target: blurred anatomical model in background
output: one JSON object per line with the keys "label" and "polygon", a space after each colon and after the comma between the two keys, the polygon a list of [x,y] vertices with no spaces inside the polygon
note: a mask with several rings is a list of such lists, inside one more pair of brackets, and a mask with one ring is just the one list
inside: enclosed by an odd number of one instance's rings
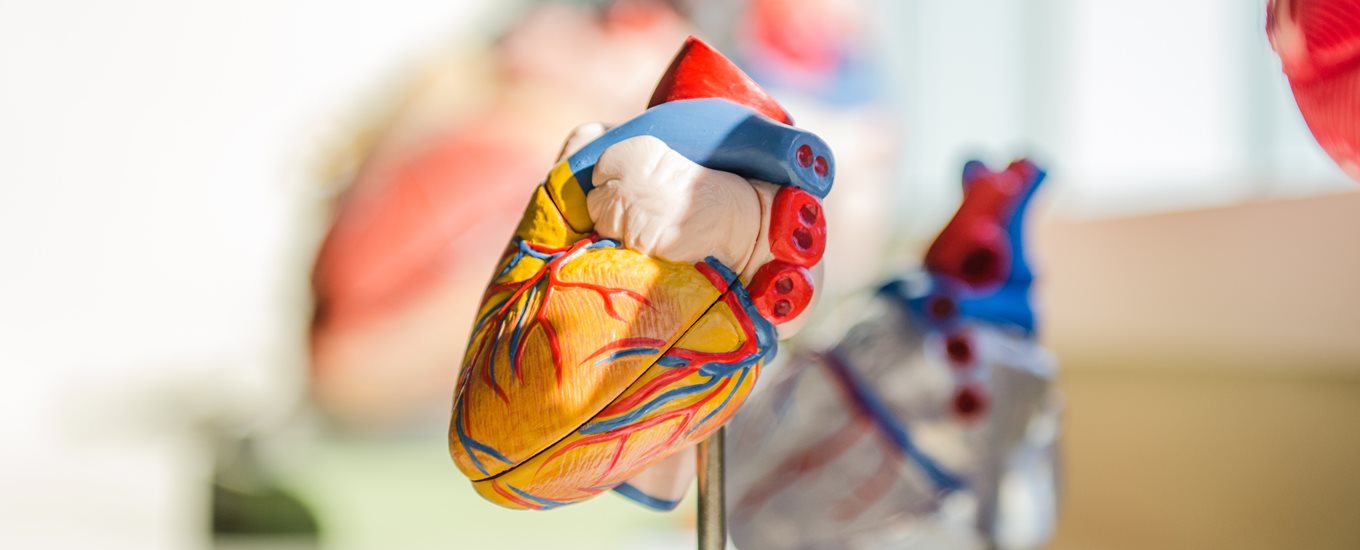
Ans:
{"label": "blurred anatomical model in background", "polygon": [[1273,0],[1268,4],[1267,29],[1271,44],[1281,58],[1284,73],[1288,78],[1296,101],[1310,129],[1322,147],[1352,178],[1360,180],[1360,2],[1353,0]]}
{"label": "blurred anatomical model in background", "polygon": [[751,75],[798,116],[799,125],[824,137],[837,150],[838,190],[826,200],[828,232],[826,283],[821,290],[826,298],[834,301],[881,278],[884,252],[893,232],[894,178],[903,137],[900,118],[889,108],[876,57],[870,3],[844,0],[750,0],[741,10],[731,34],[734,54]]}
{"label": "blurred anatomical model in background", "polygon": [[837,341],[795,354],[749,401],[728,429],[729,509],[733,540],[743,549],[788,548],[1036,548],[1051,536],[1056,514],[1056,449],[1058,404],[1052,386],[1056,368],[1050,355],[1037,344],[1029,294],[1032,277],[1022,246],[1023,211],[1044,174],[1029,161],[1017,161],[999,173],[971,161],[964,170],[964,202],[925,256],[925,270],[886,284],[866,303],[847,302],[842,307],[849,325]]}
{"label": "blurred anatomical model in background", "polygon": [[[663,66],[689,28],[681,18],[661,3],[626,1],[599,10],[557,2],[536,7],[503,36],[493,51],[492,100],[479,107],[463,108],[465,115],[450,117],[448,102],[477,88],[476,73],[464,64],[441,65],[425,78],[383,130],[341,200],[336,221],[319,254],[314,273],[317,312],[313,330],[313,391],[325,410],[347,424],[389,427],[416,419],[442,417],[471,324],[468,319],[526,199],[561,146],[560,137],[583,120],[621,120],[641,110],[636,98],[647,96],[658,66]],[[562,40],[563,29],[570,29],[571,40]],[[649,71],[619,68],[654,67]]]}

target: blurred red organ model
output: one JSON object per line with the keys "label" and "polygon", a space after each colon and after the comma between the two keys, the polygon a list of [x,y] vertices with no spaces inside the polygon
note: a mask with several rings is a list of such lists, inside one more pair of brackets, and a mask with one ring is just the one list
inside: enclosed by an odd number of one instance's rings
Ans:
{"label": "blurred red organ model", "polygon": [[[423,420],[445,417],[449,388],[458,374],[447,368],[462,356],[474,311],[497,258],[542,173],[562,145],[557,137],[583,120],[621,120],[638,113],[637,97],[650,91],[655,83],[649,71],[621,71],[619,67],[650,67],[667,62],[674,53],[674,44],[689,34],[689,25],[665,3],[623,0],[598,8],[560,2],[538,4],[513,24],[492,49],[476,57],[489,63],[484,70],[453,57],[422,68],[410,90],[403,90],[395,111],[381,121],[372,150],[362,152],[362,167],[337,205],[336,218],[319,252],[312,276],[317,309],[312,329],[312,391],[317,402],[329,417],[348,427],[387,430]],[[558,41],[562,27],[572,29],[573,41]],[[437,85],[450,77],[456,80],[455,91]],[[490,97],[475,99],[480,88],[488,90]],[[456,90],[469,95],[462,107]]]}
{"label": "blurred red organ model", "polygon": [[1324,150],[1353,178],[1360,180],[1360,0],[1273,0],[1268,4],[1267,30],[1272,46],[1279,55],[1299,108],[1310,129]]}

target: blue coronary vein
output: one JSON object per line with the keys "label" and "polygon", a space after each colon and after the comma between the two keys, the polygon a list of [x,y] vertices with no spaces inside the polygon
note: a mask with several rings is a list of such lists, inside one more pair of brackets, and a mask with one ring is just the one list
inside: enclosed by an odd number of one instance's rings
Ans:
{"label": "blue coronary vein", "polygon": [[639,347],[637,348],[630,348],[617,350],[596,361],[592,366],[597,366],[625,357],[660,353],[660,349],[655,347]]}
{"label": "blue coronary vein", "polygon": [[679,504],[680,500],[670,500],[650,495],[644,492],[636,487],[625,482],[618,485],[613,488],[614,491],[623,496],[640,504],[659,511],[667,511],[675,509]]}
{"label": "blue coronary vein", "polygon": [[544,511],[562,506],[566,503],[537,496],[529,493],[511,485],[505,484],[506,487],[520,497],[540,505]]}
{"label": "blue coronary vein", "polygon": [[522,305],[518,309],[511,336],[508,352],[510,363],[513,370],[517,364],[519,345],[522,335],[525,318],[529,314],[529,310],[533,300],[538,290],[538,286],[536,285],[529,289],[522,301]]}
{"label": "blue coronary vein", "polygon": [[715,377],[703,382],[670,390],[639,407],[630,411],[625,415],[614,418],[592,422],[583,426],[580,430],[582,434],[589,435],[607,432],[627,425],[636,422],[649,413],[676,400],[701,392],[714,386],[719,379]]}
{"label": "blue coronary vein", "polygon": [[456,433],[459,439],[459,443],[468,451],[467,456],[474,466],[484,475],[490,475],[477,456],[478,451],[505,464],[511,464],[510,460],[494,448],[473,438],[467,433],[462,412],[462,403],[457,408],[456,417],[454,423]]}
{"label": "blue coronary vein", "polygon": [[742,369],[736,382],[720,404],[711,411],[688,431],[691,434],[696,431],[709,420],[721,411],[725,409],[735,394],[740,390],[745,379],[750,371],[749,369]]}
{"label": "blue coronary vein", "polygon": [[953,491],[962,489],[967,485],[956,475],[946,470],[915,445],[906,427],[901,424],[886,405],[868,385],[845,361],[835,349],[823,355],[824,362],[847,387],[855,401],[902,453],[917,464],[936,486],[945,491]]}

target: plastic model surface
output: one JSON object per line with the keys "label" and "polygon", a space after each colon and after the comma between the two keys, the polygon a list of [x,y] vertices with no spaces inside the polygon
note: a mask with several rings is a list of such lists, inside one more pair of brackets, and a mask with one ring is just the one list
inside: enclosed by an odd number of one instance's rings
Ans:
{"label": "plastic model surface", "polygon": [[[681,452],[722,426],[744,401],[765,362],[773,358],[779,336],[796,329],[814,298],[826,230],[820,200],[829,191],[835,174],[831,152],[819,138],[797,128],[779,106],[727,60],[700,41],[689,39],[657,88],[647,112],[611,129],[599,124],[584,125],[569,138],[562,157],[532,197],[479,308],[455,394],[449,436],[452,458],[482,496],[507,508],[548,509],[612,490],[664,509],[679,486],[671,474],[686,464]],[[667,471],[624,483],[657,463]]]}
{"label": "plastic model surface", "polygon": [[1028,297],[1032,276],[1023,250],[1023,213],[1044,172],[1024,159],[997,173],[974,161],[964,167],[964,201],[927,253],[924,271],[885,284],[867,304],[854,306],[849,327],[834,345],[794,356],[747,404],[728,428],[729,507],[733,539],[740,548],[907,548],[1032,547],[1044,543],[1054,522],[1054,446],[1057,430],[1056,407],[1051,387],[1055,364],[1034,340],[1035,322]]}

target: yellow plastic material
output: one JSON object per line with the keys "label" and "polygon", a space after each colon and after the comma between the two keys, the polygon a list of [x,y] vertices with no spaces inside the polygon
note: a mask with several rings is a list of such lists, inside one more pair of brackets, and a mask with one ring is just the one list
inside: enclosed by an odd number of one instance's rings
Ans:
{"label": "yellow plastic material", "polygon": [[[722,425],[739,406],[755,381],[760,363],[721,376],[699,371],[705,357],[729,358],[757,353],[754,322],[729,287],[733,281],[705,263],[693,265],[656,259],[575,229],[589,226],[569,222],[563,211],[586,216],[584,196],[561,164],[533,196],[482,303],[459,381],[450,430],[450,450],[457,465],[484,497],[505,507],[542,509],[582,500],[619,484],[652,463],[691,446]],[[664,353],[675,358],[659,362]]]}

